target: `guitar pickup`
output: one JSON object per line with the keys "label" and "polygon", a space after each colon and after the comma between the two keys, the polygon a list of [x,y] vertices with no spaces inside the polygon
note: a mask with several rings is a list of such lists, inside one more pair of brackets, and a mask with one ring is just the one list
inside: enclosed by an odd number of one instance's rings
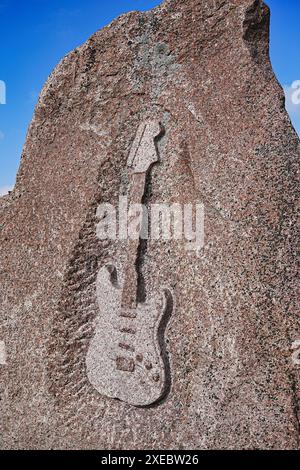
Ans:
{"label": "guitar pickup", "polygon": [[138,317],[137,316],[136,310],[132,309],[128,309],[122,308],[121,312],[120,313],[120,317],[128,318],[132,318],[131,319]]}
{"label": "guitar pickup", "polygon": [[134,352],[135,350],[135,348],[127,344],[123,343],[119,343],[119,348],[129,351]]}

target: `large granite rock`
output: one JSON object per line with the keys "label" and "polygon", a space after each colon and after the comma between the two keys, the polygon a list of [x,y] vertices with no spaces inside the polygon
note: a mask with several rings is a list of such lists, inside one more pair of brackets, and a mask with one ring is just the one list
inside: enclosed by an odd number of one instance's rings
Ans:
{"label": "large granite rock", "polygon": [[[299,141],[284,108],[284,94],[274,76],[269,59],[269,9],[259,0],[170,0],[148,13],[131,12],[117,19],[63,59],[51,75],[42,92],[28,134],[13,194],[0,199],[1,231],[0,277],[1,281],[0,338],[1,448],[50,448],[161,449],[262,448],[295,449],[299,447],[299,316],[297,310],[297,228],[296,211],[299,189]],[[129,154],[138,150],[145,159],[153,142],[161,162],[153,165],[145,180],[133,184],[133,193],[149,205],[156,203],[205,204],[205,243],[201,250],[186,250],[185,240],[134,242],[100,240],[97,233],[99,203],[118,204],[120,194],[127,194],[131,183],[127,165]],[[117,356],[116,371],[111,368],[120,334],[116,312],[126,291],[125,279],[139,284],[139,313],[132,320],[135,328],[149,327],[149,338],[140,335],[130,360]],[[153,309],[147,299],[157,299],[165,285],[165,307],[158,302],[154,305],[164,321],[153,324]],[[148,144],[136,140],[144,121],[148,134]],[[161,133],[150,132],[148,123],[160,123]],[[154,376],[145,358],[154,358]],[[126,264],[126,251],[137,272]],[[122,319],[130,324],[130,314]]]}

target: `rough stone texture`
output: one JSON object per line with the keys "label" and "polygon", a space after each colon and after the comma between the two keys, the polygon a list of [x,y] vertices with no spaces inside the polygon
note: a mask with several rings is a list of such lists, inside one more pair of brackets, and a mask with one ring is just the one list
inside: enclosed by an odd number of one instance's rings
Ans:
{"label": "rough stone texture", "polygon": [[[29,130],[15,189],[11,195],[0,200],[1,231],[0,277],[1,281],[0,340],[5,342],[6,364],[0,364],[1,448],[97,448],[120,449],[152,448],[159,449],[263,448],[294,449],[299,448],[299,364],[295,358],[295,345],[299,345],[300,333],[297,309],[297,227],[296,212],[299,189],[299,142],[284,108],[284,94],[274,76],[268,56],[269,29],[269,10],[260,0],[170,0],[148,13],[133,12],[123,16],[92,36],[83,46],[70,53],[56,68],[43,89]],[[127,187],[126,162],[137,128],[149,113],[162,122],[167,132],[158,143],[162,162],[154,168],[151,177],[151,202],[203,202],[205,206],[205,247],[199,254],[185,250],[183,242],[149,243],[142,267],[147,292],[159,293],[162,285],[169,285],[174,293],[175,307],[165,335],[170,362],[171,390],[164,400],[154,407],[137,407],[100,395],[88,381],[84,362],[99,312],[95,294],[97,273],[111,258],[122,262],[123,244],[99,242],[95,233],[97,205],[102,201],[115,203]]]}

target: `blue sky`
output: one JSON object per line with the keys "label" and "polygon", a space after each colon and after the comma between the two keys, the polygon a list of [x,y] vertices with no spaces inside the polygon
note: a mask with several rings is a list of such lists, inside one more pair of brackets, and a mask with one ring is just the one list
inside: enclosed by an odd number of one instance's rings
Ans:
{"label": "blue sky", "polygon": [[[94,32],[105,25],[124,12],[135,10],[147,10],[159,4],[161,0],[111,0],[107,1],[91,0],[0,0],[0,80],[6,82],[7,92],[6,105],[0,104],[0,195],[14,184],[27,129],[32,116],[38,95],[50,72],[64,55],[77,46],[81,44]],[[300,105],[294,104],[291,99],[295,91],[291,89],[292,82],[300,79],[300,30],[299,26],[300,12],[300,0],[267,0],[272,12],[271,31],[271,58],[274,70],[279,80],[286,90],[287,98],[287,106],[295,127],[300,136]]]}

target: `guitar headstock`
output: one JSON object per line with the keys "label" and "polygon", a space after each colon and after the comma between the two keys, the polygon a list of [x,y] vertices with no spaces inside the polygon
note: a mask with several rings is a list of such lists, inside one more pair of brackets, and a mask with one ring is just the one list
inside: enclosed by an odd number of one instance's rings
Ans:
{"label": "guitar headstock", "polygon": [[164,132],[163,128],[160,122],[154,120],[150,120],[142,123],[139,127],[134,141],[132,146],[128,160],[127,165],[132,169],[133,173],[146,173],[151,166],[159,160],[155,142]]}

